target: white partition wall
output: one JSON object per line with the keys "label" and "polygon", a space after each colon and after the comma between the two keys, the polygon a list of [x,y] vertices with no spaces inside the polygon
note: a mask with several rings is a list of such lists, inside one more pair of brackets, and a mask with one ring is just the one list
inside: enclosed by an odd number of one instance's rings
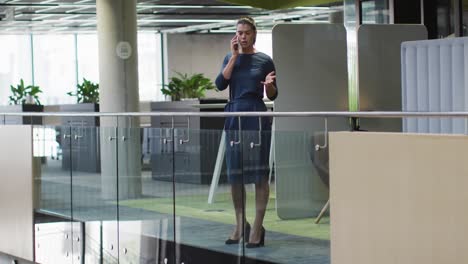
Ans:
{"label": "white partition wall", "polygon": [[[358,59],[359,71],[358,75],[359,91],[359,105],[361,111],[400,111],[402,106],[401,89],[401,62],[400,58],[401,44],[405,41],[427,39],[427,29],[422,25],[409,25],[396,24],[392,25],[363,25],[358,28]],[[402,128],[401,121],[397,119],[361,119],[361,127],[366,130],[379,131],[401,131]]]}
{"label": "white partition wall", "polygon": [[[402,68],[402,91],[403,103],[402,107],[403,111],[426,111],[437,112],[468,111],[468,37],[460,38],[404,42],[401,48]],[[408,132],[431,133],[449,133],[468,134],[467,119],[459,118],[455,118],[451,119],[447,118],[420,118],[416,119],[405,119],[403,125],[404,131]]]}
{"label": "white partition wall", "polygon": [[[348,107],[346,43],[346,32],[343,25],[333,24],[278,24],[273,30],[273,53],[276,69],[279,94],[274,104],[274,111],[346,111]],[[304,119],[296,118],[276,118],[275,123],[275,162],[277,214],[280,218],[285,219],[316,216],[328,198],[328,187],[321,181],[317,170],[312,161],[317,154],[313,147],[314,137],[319,139],[323,145],[324,120],[317,118]],[[329,121],[330,129],[340,130],[348,128],[345,119]],[[286,132],[291,130],[295,132]]]}
{"label": "white partition wall", "polygon": [[34,243],[33,245],[33,201],[34,197],[33,188],[33,159],[32,130],[32,126],[1,126],[0,131],[0,166],[1,170],[0,177],[0,238],[0,252],[16,256],[33,262]]}

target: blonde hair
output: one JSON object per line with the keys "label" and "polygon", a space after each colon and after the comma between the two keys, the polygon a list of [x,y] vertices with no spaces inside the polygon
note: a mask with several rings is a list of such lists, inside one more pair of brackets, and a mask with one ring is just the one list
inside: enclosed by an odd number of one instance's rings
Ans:
{"label": "blonde hair", "polygon": [[244,17],[242,17],[238,19],[237,24],[237,25],[242,24],[247,24],[251,26],[254,31],[256,31],[256,25],[254,19],[250,17],[246,16]]}
{"label": "blonde hair", "polygon": [[250,16],[247,16],[239,18],[236,25],[242,24],[245,25],[249,25],[255,33],[255,35],[253,41],[254,45],[256,42],[256,35],[257,31],[256,28],[256,24],[253,18],[249,17]]}

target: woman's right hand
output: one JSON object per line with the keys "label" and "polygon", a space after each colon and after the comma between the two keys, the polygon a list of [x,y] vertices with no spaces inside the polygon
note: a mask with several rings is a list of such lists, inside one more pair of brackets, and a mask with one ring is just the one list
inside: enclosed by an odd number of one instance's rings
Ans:
{"label": "woman's right hand", "polygon": [[230,46],[232,55],[238,55],[239,53],[239,45],[237,35],[235,35],[231,40]]}

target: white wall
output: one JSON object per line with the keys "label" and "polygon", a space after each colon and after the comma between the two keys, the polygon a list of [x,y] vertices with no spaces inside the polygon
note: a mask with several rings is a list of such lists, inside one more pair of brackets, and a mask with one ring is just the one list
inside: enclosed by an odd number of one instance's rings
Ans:
{"label": "white wall", "polygon": [[[229,51],[229,44],[233,34],[167,34],[167,49],[169,78],[173,75],[175,70],[182,73],[202,73],[214,82],[221,69],[223,59]],[[206,97],[223,97],[227,99],[228,95],[227,91],[222,92],[210,91],[206,93]]]}
{"label": "white wall", "polygon": [[2,183],[0,186],[0,251],[15,256],[31,261],[33,261],[34,244],[33,243],[33,231],[34,227],[33,214],[33,181],[34,176],[38,177],[40,175],[34,175],[33,166],[32,126],[2,126],[0,129],[0,144],[3,148],[0,152],[0,167],[3,171],[0,175],[0,179]]}

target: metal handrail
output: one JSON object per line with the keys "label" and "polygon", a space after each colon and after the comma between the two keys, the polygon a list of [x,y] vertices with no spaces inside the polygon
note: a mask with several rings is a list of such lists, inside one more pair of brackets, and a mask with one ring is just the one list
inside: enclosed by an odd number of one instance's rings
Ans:
{"label": "metal handrail", "polygon": [[16,113],[10,112],[0,112],[0,116],[52,117],[144,117],[148,116],[163,117],[243,117],[337,117],[360,118],[394,118],[417,117],[443,117],[447,118],[454,117],[463,117],[468,118],[468,112],[409,112],[387,111],[363,111],[357,112],[338,111],[334,112],[90,112],[21,112]]}

